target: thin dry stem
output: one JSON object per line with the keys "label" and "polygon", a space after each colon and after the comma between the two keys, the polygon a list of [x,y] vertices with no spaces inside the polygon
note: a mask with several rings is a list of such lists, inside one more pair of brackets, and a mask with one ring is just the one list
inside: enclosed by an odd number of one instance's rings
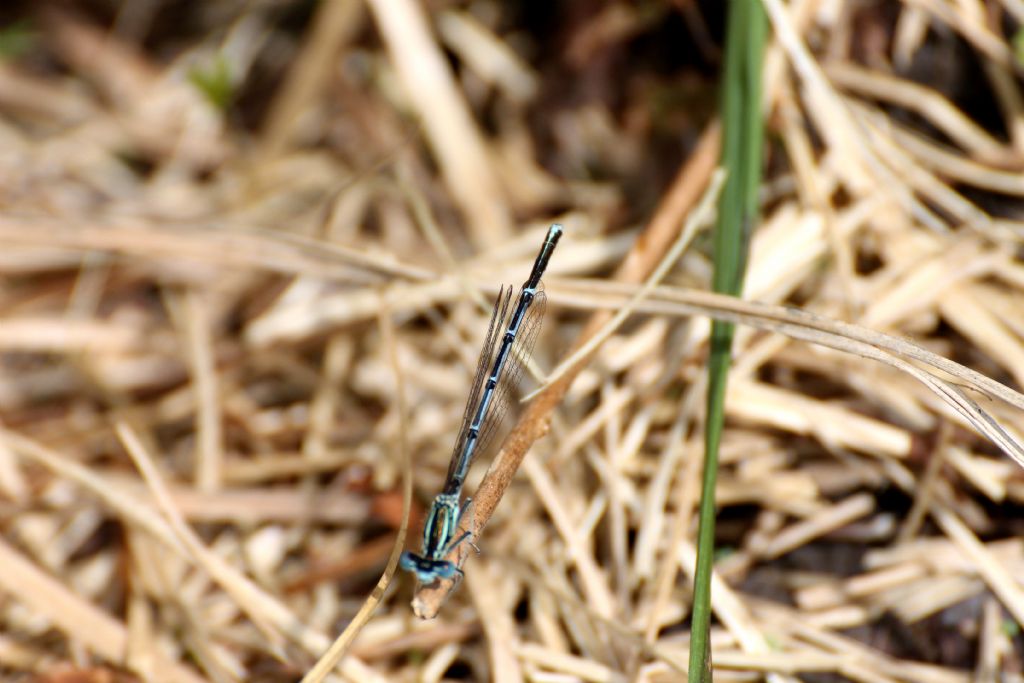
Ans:
{"label": "thin dry stem", "polygon": [[408,413],[403,375],[398,359],[395,336],[389,310],[382,306],[379,320],[383,339],[396,381],[396,402],[399,425],[399,449],[402,457],[403,471],[403,501],[402,522],[395,539],[383,574],[352,620],[302,679],[302,683],[319,683],[325,680],[344,658],[358,635],[364,628],[379,605],[397,569],[399,559],[405,544],[412,498],[412,467],[406,427]]}

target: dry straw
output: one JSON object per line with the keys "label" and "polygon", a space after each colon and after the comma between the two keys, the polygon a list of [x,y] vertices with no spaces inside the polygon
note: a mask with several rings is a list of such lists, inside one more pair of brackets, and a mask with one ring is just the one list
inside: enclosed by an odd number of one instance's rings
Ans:
{"label": "dry straw", "polygon": [[[33,52],[0,64],[0,529],[0,668],[9,679],[162,681],[307,680],[678,680],[685,666],[708,316],[739,323],[718,494],[722,556],[715,564],[713,656],[717,680],[798,680],[816,673],[879,682],[1019,680],[1024,550],[1013,518],[1023,499],[1024,270],[1020,262],[1024,96],[1006,25],[1024,19],[1019,3],[896,2],[884,23],[872,4],[765,1],[776,37],[768,56],[764,112],[776,138],[743,301],[707,294],[708,264],[700,237],[684,250],[715,172],[720,136],[697,100],[662,96],[713,87],[621,55],[679,24],[700,35],[699,4],[607,5],[536,28],[485,4],[449,5],[439,16],[393,2],[319,3],[303,37],[275,3],[175,3],[175,31],[151,31],[144,2],[109,21],[50,3],[38,10]],[[388,581],[401,544],[407,500],[427,500],[443,474],[487,310],[498,284],[519,279],[544,225],[557,220],[569,228],[545,281],[549,303],[537,368],[555,373],[528,406],[479,489],[472,485],[475,534],[487,527],[460,591]],[[189,77],[224,59],[237,92],[227,113],[215,110]],[[913,65],[953,57],[932,81]]]}

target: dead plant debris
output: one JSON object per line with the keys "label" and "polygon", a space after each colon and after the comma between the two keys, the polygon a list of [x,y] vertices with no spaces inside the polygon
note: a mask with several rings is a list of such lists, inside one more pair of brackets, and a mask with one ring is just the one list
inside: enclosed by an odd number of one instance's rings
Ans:
{"label": "dead plant debris", "polygon": [[[295,681],[313,669],[318,680],[678,681],[686,666],[708,315],[740,322],[722,458],[713,658],[718,681],[1024,681],[1024,449],[1024,221],[1023,11],[1018,1],[764,2],[774,31],[764,75],[769,132],[763,221],[756,234],[743,302],[707,294],[710,264],[703,239],[662,263],[713,178],[720,131],[714,118],[723,3],[289,2],[38,2],[5,3],[0,24],[0,679],[44,683]],[[412,576],[379,584],[402,521],[402,477],[414,477],[410,546],[445,470],[490,302],[501,283],[518,284],[548,223],[568,228],[546,278],[548,317],[535,355],[542,375],[583,348],[522,414],[483,487],[475,520],[479,556],[466,544],[462,585],[421,588],[414,617]],[[359,613],[339,664],[313,664]],[[475,491],[488,465],[478,465],[466,490]]]}

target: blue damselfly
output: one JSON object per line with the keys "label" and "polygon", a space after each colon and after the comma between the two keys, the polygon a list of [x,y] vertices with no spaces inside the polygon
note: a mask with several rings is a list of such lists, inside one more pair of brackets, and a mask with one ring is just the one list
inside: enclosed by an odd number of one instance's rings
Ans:
{"label": "blue damselfly", "polygon": [[529,277],[519,291],[513,308],[512,301],[513,288],[502,287],[493,309],[459,433],[451,458],[442,491],[434,499],[424,526],[422,555],[407,551],[401,555],[400,567],[415,573],[420,582],[427,583],[461,574],[461,569],[447,558],[455,548],[469,537],[469,531],[455,537],[463,514],[468,510],[470,501],[461,502],[462,488],[472,462],[491,444],[507,408],[510,393],[516,387],[540,327],[546,300],[540,281],[563,230],[560,224],[552,224],[538,254]]}

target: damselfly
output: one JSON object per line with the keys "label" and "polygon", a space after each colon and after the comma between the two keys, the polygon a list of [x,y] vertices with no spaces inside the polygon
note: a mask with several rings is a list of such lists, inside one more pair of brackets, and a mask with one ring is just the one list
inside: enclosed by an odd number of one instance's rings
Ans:
{"label": "damselfly", "polygon": [[469,531],[455,537],[462,516],[468,508],[470,501],[461,502],[462,487],[473,460],[485,450],[491,442],[507,408],[509,393],[517,384],[540,327],[546,300],[540,281],[563,230],[560,224],[552,224],[537,256],[529,277],[519,291],[514,307],[511,307],[513,288],[501,288],[493,310],[466,407],[461,428],[453,451],[443,489],[434,499],[424,527],[422,555],[407,551],[401,555],[400,567],[415,573],[420,582],[429,583],[439,578],[449,578],[462,573],[458,566],[445,558],[469,536]]}

